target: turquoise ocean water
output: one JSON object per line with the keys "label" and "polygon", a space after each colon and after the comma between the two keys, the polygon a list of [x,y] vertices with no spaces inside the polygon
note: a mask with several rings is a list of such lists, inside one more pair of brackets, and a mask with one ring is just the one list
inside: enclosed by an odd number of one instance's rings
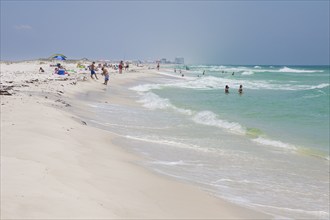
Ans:
{"label": "turquoise ocean water", "polygon": [[[276,218],[329,219],[329,66],[225,66],[195,65],[186,70],[184,66],[176,66],[158,71],[163,77],[130,88],[131,97],[137,102],[138,106],[128,106],[96,103],[91,106],[97,117],[90,120],[91,122],[121,135],[126,146],[141,153],[148,159],[145,165],[161,173],[198,185],[210,193],[238,204],[271,214]],[[231,88],[229,94],[224,93],[225,84]],[[243,84],[243,95],[238,93],[238,86]],[[179,73],[180,68],[185,77]]]}

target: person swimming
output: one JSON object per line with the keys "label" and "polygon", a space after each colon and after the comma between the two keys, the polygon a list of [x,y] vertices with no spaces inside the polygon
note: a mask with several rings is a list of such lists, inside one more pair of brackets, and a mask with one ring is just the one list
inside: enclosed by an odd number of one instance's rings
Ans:
{"label": "person swimming", "polygon": [[243,87],[244,86],[240,85],[238,90],[239,94],[242,94],[243,92]]}
{"label": "person swimming", "polygon": [[225,87],[225,93],[228,94],[229,92],[229,86],[227,84]]}

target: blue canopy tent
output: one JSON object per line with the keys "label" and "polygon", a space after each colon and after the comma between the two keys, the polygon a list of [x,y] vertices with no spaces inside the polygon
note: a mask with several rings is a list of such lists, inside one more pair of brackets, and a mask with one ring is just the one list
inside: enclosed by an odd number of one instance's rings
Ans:
{"label": "blue canopy tent", "polygon": [[67,58],[65,55],[61,54],[54,54],[49,58],[52,60],[66,60]]}

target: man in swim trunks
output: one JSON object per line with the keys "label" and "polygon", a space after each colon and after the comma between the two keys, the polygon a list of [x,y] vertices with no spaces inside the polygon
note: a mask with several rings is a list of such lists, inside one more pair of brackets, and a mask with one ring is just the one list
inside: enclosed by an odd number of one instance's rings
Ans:
{"label": "man in swim trunks", "polygon": [[95,62],[93,62],[91,66],[90,64],[91,78],[94,79],[93,75],[95,75],[95,78],[98,79],[98,78],[95,71]]}

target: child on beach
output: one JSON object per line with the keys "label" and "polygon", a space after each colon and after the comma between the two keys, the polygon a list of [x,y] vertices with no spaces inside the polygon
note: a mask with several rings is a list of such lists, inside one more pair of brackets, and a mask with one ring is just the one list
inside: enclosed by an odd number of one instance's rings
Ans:
{"label": "child on beach", "polygon": [[106,78],[103,80],[105,80],[103,84],[106,85],[107,85],[107,84],[109,80],[109,74],[108,70],[104,67],[102,67],[102,75]]}

